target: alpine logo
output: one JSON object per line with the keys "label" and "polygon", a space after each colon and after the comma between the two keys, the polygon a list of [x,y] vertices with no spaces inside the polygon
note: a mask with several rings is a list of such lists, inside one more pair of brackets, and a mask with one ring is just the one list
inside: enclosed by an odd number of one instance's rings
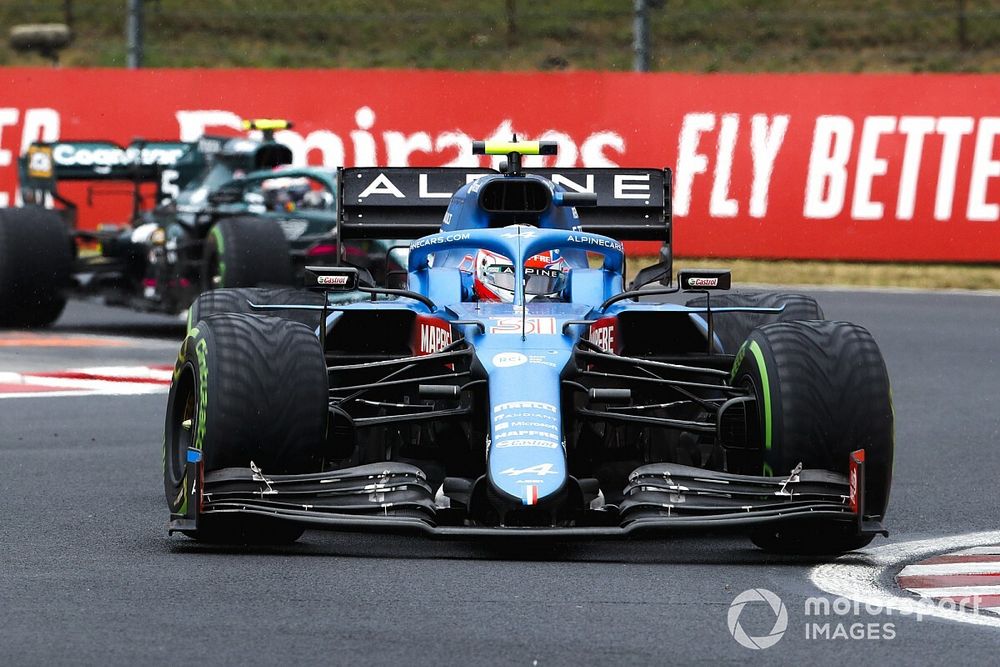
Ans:
{"label": "alpine logo", "polygon": [[623,244],[615,240],[597,236],[587,235],[579,234],[581,235],[569,235],[567,238],[568,241],[576,243],[582,243],[602,247],[604,247],[623,252],[624,248]]}
{"label": "alpine logo", "polygon": [[500,474],[510,476],[533,475],[541,476],[557,474],[552,463],[543,463],[537,465],[524,468],[516,468],[512,467],[505,470]]}
{"label": "alpine logo", "polygon": [[409,247],[410,250],[416,250],[426,246],[431,246],[435,245],[462,242],[470,239],[471,235],[468,231],[461,233],[441,233],[421,238],[412,242]]}
{"label": "alpine logo", "polygon": [[[495,171],[483,169],[465,172],[436,169],[417,171],[414,178],[413,172],[402,174],[388,173],[372,168],[366,169],[362,168],[355,171],[356,179],[349,180],[345,193],[345,199],[360,204],[371,198],[384,202],[398,200],[448,200],[464,185],[472,183],[469,193],[476,193],[482,186],[480,179],[488,175],[497,175]],[[651,179],[650,173],[621,173],[605,174],[600,172],[567,174],[560,173],[556,170],[529,168],[529,172],[547,178],[567,191],[597,193],[606,201],[624,203],[633,201],[649,203],[663,196],[656,192],[657,186]],[[600,242],[577,238],[576,242],[595,244]]]}

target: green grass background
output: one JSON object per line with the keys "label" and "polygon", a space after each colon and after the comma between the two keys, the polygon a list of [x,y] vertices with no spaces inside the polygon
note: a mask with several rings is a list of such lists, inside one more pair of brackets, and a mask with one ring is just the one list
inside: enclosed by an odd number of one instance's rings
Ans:
{"label": "green grass background", "polygon": [[[366,3],[355,0],[146,0],[146,65],[157,67],[385,67],[508,70],[567,69],[632,70],[632,0],[378,0]],[[995,0],[661,0],[651,12],[652,69],[659,71],[797,72],[801,71],[876,72],[1000,72],[1000,4]],[[75,42],[62,56],[64,66],[123,66],[125,55],[125,0],[0,0],[0,30],[20,23],[64,21],[68,16],[75,34]],[[0,65],[45,64],[40,55],[15,53],[4,41],[0,51]]]}

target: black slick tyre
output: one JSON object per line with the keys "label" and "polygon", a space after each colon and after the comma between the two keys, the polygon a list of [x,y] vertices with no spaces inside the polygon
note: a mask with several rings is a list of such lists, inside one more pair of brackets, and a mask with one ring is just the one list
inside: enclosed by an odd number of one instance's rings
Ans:
{"label": "black slick tyre", "polygon": [[240,216],[221,220],[213,226],[205,242],[202,269],[202,291],[219,288],[234,287],[251,287],[271,285],[293,285],[294,275],[288,243],[280,226],[275,221],[249,216]]}
{"label": "black slick tyre", "polygon": [[65,294],[70,282],[72,258],[71,240],[65,224],[56,212],[36,207],[0,210],[0,327],[44,327],[53,323],[61,314],[66,304]]}
{"label": "black slick tyre", "polygon": [[[728,292],[711,295],[711,308],[736,307],[777,308],[784,307],[783,311],[777,314],[755,313],[713,313],[713,331],[717,334],[722,345],[722,352],[733,354],[754,329],[769,323],[806,320],[824,320],[824,313],[814,298],[803,294],[772,292],[757,293]],[[689,307],[706,307],[706,296],[700,296],[686,302]]]}
{"label": "black slick tyre", "polygon": [[[328,406],[328,386],[325,361],[316,336],[306,325],[277,318],[232,313],[212,315],[197,322],[188,332],[181,347],[168,400],[164,440],[164,486],[171,513],[185,514],[188,502],[185,464],[188,448],[201,450],[205,473],[229,467],[250,467],[251,461],[266,474],[291,474],[321,471],[323,463]],[[234,515],[205,515],[199,518],[199,530],[189,535],[202,541],[240,543],[288,543],[300,537],[302,528],[265,517]]]}
{"label": "black slick tyre", "polygon": [[[866,515],[880,518],[885,516],[891,482],[894,445],[894,423],[889,380],[882,354],[870,333],[862,327],[847,322],[803,321],[769,324],[754,330],[736,355],[733,372],[733,385],[750,387],[757,398],[763,474],[780,477],[788,476],[799,462],[804,468],[821,469],[848,474],[850,452],[865,449],[866,482],[865,487]],[[852,526],[807,523],[763,530],[752,536],[755,544],[769,551],[784,553],[840,553],[865,546],[873,537],[855,535]]]}

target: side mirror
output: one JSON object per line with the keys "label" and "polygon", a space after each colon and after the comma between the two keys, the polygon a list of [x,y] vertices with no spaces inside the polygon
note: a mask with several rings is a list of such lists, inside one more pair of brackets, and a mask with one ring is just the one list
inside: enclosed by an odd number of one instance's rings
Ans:
{"label": "side mirror", "polygon": [[656,282],[669,287],[671,275],[671,265],[664,261],[662,261],[647,267],[640,270],[628,288],[630,291],[639,289],[644,286]]}
{"label": "side mirror", "polygon": [[679,288],[684,291],[729,290],[731,286],[731,271],[727,269],[700,269],[698,270],[680,270],[679,275]]}

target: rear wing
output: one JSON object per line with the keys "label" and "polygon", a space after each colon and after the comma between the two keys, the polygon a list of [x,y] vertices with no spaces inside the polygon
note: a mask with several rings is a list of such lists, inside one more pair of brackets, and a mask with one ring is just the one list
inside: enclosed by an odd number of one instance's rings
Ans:
{"label": "rear wing", "polygon": [[36,142],[30,145],[26,153],[18,160],[23,183],[49,183],[60,180],[102,180],[157,181],[162,169],[174,166],[191,148],[193,144],[181,142],[153,141],[148,142],[138,141],[124,147],[111,141],[85,141]]}
{"label": "rear wing", "polygon": [[132,183],[136,189],[143,183],[157,183],[157,201],[166,176],[174,192],[204,166],[204,158],[195,148],[197,144],[172,141],[135,141],[126,147],[105,139],[83,141],[35,142],[18,160],[19,185],[23,200],[29,203],[43,203],[48,194],[68,208],[75,208],[74,204],[59,195],[57,185],[59,181],[122,181]]}
{"label": "rear wing", "polygon": [[[340,196],[339,235],[340,239],[413,239],[438,232],[453,193],[466,183],[486,175],[500,173],[492,169],[451,167],[431,168],[391,168],[366,167],[339,169]],[[591,192],[597,195],[597,207],[578,207],[580,230],[604,235],[626,241],[658,241],[668,246],[671,241],[671,171],[666,169],[593,168],[527,169],[522,173],[537,175],[561,185],[569,192]]]}

